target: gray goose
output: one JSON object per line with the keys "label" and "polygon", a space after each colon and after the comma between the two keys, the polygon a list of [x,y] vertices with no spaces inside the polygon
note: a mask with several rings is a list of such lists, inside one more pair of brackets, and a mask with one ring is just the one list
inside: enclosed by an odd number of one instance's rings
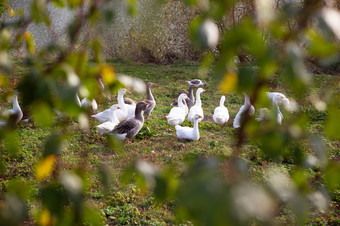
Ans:
{"label": "gray goose", "polygon": [[127,104],[134,106],[136,105],[136,102],[130,98],[126,97],[124,97],[124,103]]}
{"label": "gray goose", "polygon": [[[180,90],[179,94],[185,93],[188,94],[189,99],[186,99],[186,104],[188,107],[189,108],[195,103],[195,99],[193,89],[199,87],[196,85],[191,84],[190,86],[189,84],[189,92],[188,92],[185,90],[184,89]],[[175,107],[179,106],[178,105],[177,101],[172,104],[171,105],[171,106]]]}
{"label": "gray goose", "polygon": [[136,106],[135,115],[133,118],[126,119],[120,122],[109,134],[114,135],[115,135],[118,139],[123,140],[127,139],[127,142],[130,143],[130,140],[135,136],[136,136],[142,127],[144,123],[143,110],[144,112],[149,105],[147,102],[143,101],[139,102]]}
{"label": "gray goose", "polygon": [[146,85],[147,97],[146,102],[150,104],[149,105],[144,112],[145,117],[147,118],[151,115],[150,114],[154,108],[156,104],[156,103],[151,91],[151,86],[155,85],[153,84],[155,83],[149,82]]}
{"label": "gray goose", "polygon": [[198,87],[199,86],[203,86],[207,84],[201,80],[197,79],[193,79],[195,80],[187,81],[190,87],[190,85],[196,85]]}

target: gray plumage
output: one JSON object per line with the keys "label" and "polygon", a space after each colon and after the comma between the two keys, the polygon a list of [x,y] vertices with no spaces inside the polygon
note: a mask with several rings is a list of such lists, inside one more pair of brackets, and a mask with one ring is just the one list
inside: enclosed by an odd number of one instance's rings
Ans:
{"label": "gray plumage", "polygon": [[155,84],[154,83],[148,82],[146,85],[147,98],[146,100],[148,104],[149,102],[149,105],[144,112],[145,117],[147,118],[151,115],[150,114],[154,108],[156,104],[156,103],[151,91],[151,86]]}
{"label": "gray plumage", "polygon": [[[179,95],[183,93],[188,93],[188,96],[190,98],[185,100],[186,104],[188,107],[189,108],[195,103],[195,99],[193,89],[197,87],[196,85],[191,85],[193,84],[189,85],[189,92],[188,92],[185,90],[184,89],[180,90]],[[175,102],[170,106],[177,107],[178,105],[177,100],[176,102]]]}
{"label": "gray plumage", "polygon": [[200,86],[206,85],[206,83],[201,80],[197,79],[193,79],[195,80],[187,81],[190,87],[190,85],[196,85],[197,87]]}
{"label": "gray plumage", "polygon": [[136,102],[130,98],[124,97],[124,103],[127,104],[135,106],[136,104]]}
{"label": "gray plumage", "polygon": [[135,117],[127,119],[126,119],[121,122],[110,132],[109,133],[117,136],[122,139],[130,139],[137,135],[137,134],[143,126],[144,122],[143,112],[149,104],[144,101],[137,103],[135,113]]}

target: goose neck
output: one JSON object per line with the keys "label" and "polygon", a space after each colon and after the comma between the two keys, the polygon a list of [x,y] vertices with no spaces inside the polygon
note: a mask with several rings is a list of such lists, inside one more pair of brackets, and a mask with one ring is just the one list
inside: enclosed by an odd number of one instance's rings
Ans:
{"label": "goose neck", "polygon": [[177,103],[178,101],[178,107],[182,108],[186,107],[185,106],[183,102],[185,102],[185,98],[183,97],[184,98],[180,97],[179,96]]}
{"label": "goose neck", "polygon": [[225,98],[221,97],[220,102],[220,107],[223,107],[224,106]]}
{"label": "goose neck", "polygon": [[196,101],[195,105],[197,106],[201,106],[201,100],[200,95],[201,93],[200,92],[196,92]]}
{"label": "goose neck", "polygon": [[151,91],[151,87],[148,86],[147,89],[147,100],[155,101],[154,100],[154,98]]}
{"label": "goose neck", "polygon": [[21,109],[18,102],[18,96],[16,95],[14,95],[13,98],[12,102],[13,100],[13,109],[16,111],[21,111]]}
{"label": "goose neck", "polygon": [[244,105],[246,106],[250,106],[251,105],[249,96],[247,95],[245,95],[245,100]]}
{"label": "goose neck", "polygon": [[138,121],[144,122],[143,111],[141,108],[136,107],[135,112],[135,119],[140,120]]}
{"label": "goose neck", "polygon": [[199,125],[198,120],[199,119],[195,119],[194,122],[193,131],[195,135],[198,135],[199,134],[198,123]]}
{"label": "goose neck", "polygon": [[124,94],[120,93],[118,93],[118,97],[117,98],[118,102],[118,106],[124,108],[125,108],[125,106],[124,97],[123,99]]}
{"label": "goose neck", "polygon": [[193,87],[191,86],[189,86],[189,90],[188,91],[190,100],[193,102],[195,101],[195,99],[193,91]]}

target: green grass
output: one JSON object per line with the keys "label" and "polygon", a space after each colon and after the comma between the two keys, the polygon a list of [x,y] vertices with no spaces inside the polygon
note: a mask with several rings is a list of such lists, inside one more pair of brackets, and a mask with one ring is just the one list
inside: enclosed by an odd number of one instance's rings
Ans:
{"label": "green grass", "polygon": [[[201,139],[196,142],[182,142],[177,140],[174,128],[170,128],[167,123],[165,117],[171,108],[170,104],[176,100],[179,90],[187,87],[186,81],[197,77],[198,64],[189,62],[163,66],[148,64],[138,64],[120,60],[110,62],[117,72],[138,77],[145,81],[155,82],[156,84],[152,89],[157,105],[138,136],[132,140],[132,144],[127,144],[119,149],[110,148],[106,137],[100,137],[95,127],[98,123],[94,121],[90,121],[91,127],[89,131],[80,130],[78,122],[74,122],[70,124],[68,136],[58,166],[63,169],[85,168],[88,172],[86,195],[88,202],[102,210],[109,224],[144,224],[149,225],[172,224],[180,223],[173,217],[173,203],[157,204],[149,194],[142,192],[134,186],[123,186],[119,179],[121,173],[134,159],[140,159],[152,162],[160,166],[172,166],[179,175],[183,172],[186,162],[209,156],[224,159],[231,155],[235,147],[236,133],[232,126],[232,118],[224,128],[214,124],[212,120],[213,110],[219,103],[220,95],[217,88],[219,81],[211,75],[202,79],[207,82],[206,92],[201,95],[206,119],[200,124],[200,131]],[[0,178],[0,199],[2,199],[8,183],[12,179],[22,180],[32,184],[34,195],[39,186],[34,181],[34,165],[40,158],[44,146],[44,142],[50,133],[49,129],[37,127],[33,124],[20,123],[17,133],[19,147],[19,152],[10,156],[5,155],[1,150],[2,155],[5,156],[6,170]],[[251,165],[254,179],[262,181],[263,171],[274,164],[262,153],[256,143],[247,142],[243,147],[241,157]],[[108,196],[102,195],[102,188],[97,168],[103,163],[112,168],[113,185]],[[312,132],[319,133],[325,121],[325,113],[315,111],[308,105],[306,100],[305,112],[312,122],[306,126]],[[332,84],[339,83],[340,78],[335,76],[325,76],[315,75],[316,86],[308,92],[320,94]],[[226,104],[233,119],[243,102],[243,96],[229,93],[226,97]],[[270,83],[273,90],[290,94],[289,88],[281,86],[283,85],[281,76],[276,76]],[[316,212],[312,216],[309,222],[325,223],[334,212],[336,205],[328,214]],[[340,142],[332,141],[327,141],[331,158],[339,158]],[[277,166],[290,170],[294,161],[288,153]],[[290,211],[282,210],[276,221],[292,222]],[[104,110],[116,102],[116,94],[113,94],[113,102],[103,100],[99,105],[99,111]],[[129,97],[137,101],[143,100],[147,96],[132,93]],[[301,145],[305,153],[310,152],[310,148],[307,141]],[[17,72],[19,76],[25,71],[22,67],[18,67]],[[10,102],[1,104],[3,108],[10,107]],[[287,113],[284,120],[288,120],[292,116]],[[1,144],[1,149],[5,148],[5,144]],[[186,120],[183,125],[190,125]]]}

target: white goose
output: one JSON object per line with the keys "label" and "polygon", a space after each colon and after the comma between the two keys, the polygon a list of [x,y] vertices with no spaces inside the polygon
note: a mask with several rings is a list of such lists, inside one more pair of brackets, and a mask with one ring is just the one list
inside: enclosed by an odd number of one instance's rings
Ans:
{"label": "white goose", "polygon": [[255,109],[253,105],[251,105],[249,97],[245,93],[245,101],[243,107],[242,105],[234,119],[233,126],[235,128],[239,128],[241,125],[241,120],[243,117],[244,113],[248,112],[250,114],[248,115],[253,115],[255,113]]}
{"label": "white goose", "polygon": [[215,108],[213,118],[214,122],[219,125],[224,125],[228,122],[229,118],[229,114],[228,110],[224,105],[225,100],[225,96],[222,96],[220,100],[220,104],[219,106]]}
{"label": "white goose", "polygon": [[194,117],[194,124],[193,128],[187,127],[183,127],[179,125],[176,125],[175,127],[176,131],[176,135],[178,139],[195,140],[199,140],[200,137],[199,132],[198,126],[199,122],[198,121],[203,117],[197,114]]}
{"label": "white goose", "polygon": [[286,96],[281,93],[277,92],[266,92],[267,96],[272,103],[273,107],[274,110],[277,116],[276,115],[276,119],[278,123],[278,124],[282,124],[283,116],[283,115],[280,110],[279,105],[284,104],[288,105],[290,103]]}
{"label": "white goose", "polygon": [[188,98],[186,94],[181,94],[178,98],[178,107],[173,107],[170,112],[169,115],[166,116],[168,124],[171,126],[175,126],[182,123],[185,119],[186,114],[185,110],[185,106],[183,102],[184,100]]}
{"label": "white goose", "polygon": [[118,99],[118,106],[122,109],[117,109],[116,112],[117,117],[119,121],[120,122],[126,119],[128,114],[128,111],[127,106],[124,101],[124,94],[129,93],[130,93],[127,89],[123,88],[125,89],[120,89],[118,92],[117,101]]}
{"label": "white goose", "polygon": [[109,111],[110,116],[110,120],[103,123],[97,126],[96,127],[100,135],[102,135],[111,131],[117,126],[119,122],[115,111],[121,108],[117,105],[113,105],[110,109],[110,113]]}
{"label": "white goose", "polygon": [[201,100],[200,96],[202,92],[204,92],[206,91],[202,88],[198,88],[196,92],[196,101],[195,105],[193,105],[190,109],[188,116],[188,120],[193,123],[194,122],[194,118],[196,114],[200,115],[202,117],[198,119],[200,123],[204,118],[204,116],[202,106]]}
{"label": "white goose", "polygon": [[16,125],[22,118],[23,117],[23,113],[19,105],[18,101],[18,97],[16,93],[15,93],[12,98],[12,103],[13,109],[7,110],[5,113],[5,114],[8,118],[8,120],[4,121],[0,121],[0,126],[6,126],[8,122],[9,123],[12,125]]}
{"label": "white goose", "polygon": [[93,113],[92,114],[97,112],[98,106],[96,101],[94,98],[91,102],[89,99],[85,98],[83,98],[81,102],[81,107],[89,111],[91,112],[89,113]]}

